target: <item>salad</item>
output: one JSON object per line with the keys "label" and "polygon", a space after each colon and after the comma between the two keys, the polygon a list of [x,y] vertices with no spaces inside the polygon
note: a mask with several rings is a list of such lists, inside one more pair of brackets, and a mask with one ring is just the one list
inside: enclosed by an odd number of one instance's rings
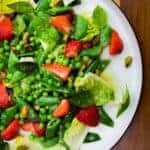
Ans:
{"label": "salad", "polygon": [[[2,1],[0,11],[0,146],[2,150],[26,150],[31,149],[44,150],[79,150],[82,143],[88,143],[97,141],[102,139],[98,133],[88,131],[89,127],[93,128],[101,124],[106,125],[110,127],[114,127],[114,121],[105,110],[104,106],[115,101],[117,92],[112,85],[110,81],[106,80],[102,75],[113,59],[122,52],[124,48],[122,39],[116,29],[112,28],[109,23],[107,13],[101,6],[96,6],[91,16],[75,13],[73,7],[80,4],[80,0],[37,0],[37,2],[25,0],[13,0],[9,1]],[[130,95],[127,87],[123,95],[117,111],[116,117],[119,117],[128,107],[130,103]],[[125,57],[125,66],[128,67],[132,64],[132,56]],[[108,50],[110,56],[115,56],[104,60],[101,55],[104,51]]]}

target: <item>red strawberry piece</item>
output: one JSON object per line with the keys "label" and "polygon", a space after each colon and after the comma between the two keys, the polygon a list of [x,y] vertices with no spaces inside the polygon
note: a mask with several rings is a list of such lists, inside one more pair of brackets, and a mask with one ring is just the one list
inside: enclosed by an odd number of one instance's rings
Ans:
{"label": "red strawberry piece", "polygon": [[64,15],[59,15],[51,18],[50,21],[50,23],[60,31],[62,32],[69,33],[71,30],[72,23],[72,19],[71,14],[62,14]]}
{"label": "red strawberry piece", "polygon": [[28,122],[24,124],[20,127],[25,131],[30,132],[31,132],[38,136],[44,136],[45,134],[45,128],[41,128],[39,127],[39,123],[35,122]]}
{"label": "red strawberry piece", "polygon": [[77,56],[80,51],[82,47],[82,45],[80,41],[71,41],[67,43],[65,51],[65,55],[70,58],[75,57]]}
{"label": "red strawberry piece", "polygon": [[12,121],[4,131],[2,131],[1,136],[3,140],[10,140],[16,137],[19,131],[20,123],[19,125],[19,120],[16,119]]}
{"label": "red strawberry piece", "polygon": [[33,123],[34,131],[35,129],[35,134],[39,136],[44,136],[45,134],[45,128],[40,128],[39,123]]}
{"label": "red strawberry piece", "polygon": [[9,96],[6,88],[2,82],[0,82],[0,108],[4,108],[8,107],[12,104],[10,98],[10,96]]}
{"label": "red strawberry piece", "polygon": [[70,67],[59,64],[44,64],[43,67],[49,71],[53,72],[56,76],[60,77],[62,80],[66,81],[67,80],[69,75],[71,71]]}
{"label": "red strawberry piece", "polygon": [[112,56],[113,55],[121,53],[123,49],[123,43],[121,38],[117,32],[115,31],[113,31],[111,35],[111,39],[110,43],[109,52]]}
{"label": "red strawberry piece", "polygon": [[97,126],[99,122],[100,119],[98,110],[96,106],[94,105],[92,106],[90,106],[86,108],[84,108],[80,110],[79,111],[76,117],[77,117],[78,120],[86,125],[93,127]]}
{"label": "red strawberry piece", "polygon": [[0,41],[3,40],[10,40],[12,38],[13,32],[13,26],[12,22],[9,17],[7,17],[3,15],[1,16],[0,17]]}

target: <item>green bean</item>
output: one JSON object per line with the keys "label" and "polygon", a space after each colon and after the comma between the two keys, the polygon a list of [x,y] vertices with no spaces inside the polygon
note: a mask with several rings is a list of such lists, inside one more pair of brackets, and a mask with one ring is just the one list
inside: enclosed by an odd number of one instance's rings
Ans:
{"label": "green bean", "polygon": [[0,117],[0,123],[5,126],[9,124],[13,119],[17,111],[17,106],[13,106],[13,107],[8,108],[3,111]]}
{"label": "green bean", "polygon": [[114,122],[104,109],[105,108],[101,107],[99,109],[100,119],[101,117],[101,123],[108,126],[113,127],[114,126]]}
{"label": "green bean", "polygon": [[99,56],[102,51],[102,48],[100,46],[96,46],[91,48],[85,49],[83,49],[80,54],[80,56],[87,56],[92,57]]}
{"label": "green bean", "polygon": [[54,137],[61,122],[59,119],[54,119],[53,117],[52,121],[51,119],[47,125],[46,132],[46,137],[49,138]]}
{"label": "green bean", "polygon": [[35,104],[41,106],[48,106],[57,104],[59,102],[59,98],[57,97],[45,97],[44,96],[40,97],[40,98],[36,100]]}
{"label": "green bean", "polygon": [[72,11],[72,7],[66,6],[62,6],[64,7],[58,7],[52,8],[47,11],[48,14],[53,15],[58,15],[63,13]]}
{"label": "green bean", "polygon": [[48,147],[55,146],[53,145],[57,144],[59,139],[56,137],[50,139],[46,139],[42,142],[41,143],[43,146],[47,148]]}
{"label": "green bean", "polygon": [[101,138],[98,134],[90,132],[89,132],[84,140],[84,143],[88,143],[97,141],[101,140]]}

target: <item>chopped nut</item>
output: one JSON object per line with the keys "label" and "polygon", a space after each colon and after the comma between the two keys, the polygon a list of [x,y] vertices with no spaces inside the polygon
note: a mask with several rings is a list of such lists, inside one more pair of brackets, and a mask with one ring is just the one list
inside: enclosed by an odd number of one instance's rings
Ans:
{"label": "chopped nut", "polygon": [[26,118],[28,114],[29,109],[28,106],[23,106],[23,107],[21,111],[21,116],[24,118]]}
{"label": "chopped nut", "polygon": [[32,48],[31,48],[29,43],[30,39],[30,35],[29,32],[25,32],[23,35],[23,39],[24,45],[25,50],[32,50]]}
{"label": "chopped nut", "polygon": [[133,61],[133,57],[131,56],[127,56],[125,59],[125,66],[126,68],[130,67]]}

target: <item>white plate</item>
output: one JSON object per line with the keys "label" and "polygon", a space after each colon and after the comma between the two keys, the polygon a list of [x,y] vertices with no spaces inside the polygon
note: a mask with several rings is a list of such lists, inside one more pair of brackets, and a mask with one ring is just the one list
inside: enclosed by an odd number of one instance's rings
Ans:
{"label": "white plate", "polygon": [[[81,13],[86,15],[92,13],[94,8],[98,5],[102,6],[108,13],[110,25],[119,32],[121,37],[122,37],[124,44],[124,50],[121,55],[111,57],[112,61],[112,63],[108,69],[109,70],[114,74],[122,86],[128,85],[130,91],[131,97],[131,102],[130,106],[126,112],[118,119],[117,120],[115,116],[116,114],[116,106],[107,106],[106,109],[113,117],[115,121],[115,125],[114,128],[111,128],[101,125],[99,127],[91,129],[89,130],[95,131],[101,135],[102,136],[102,140],[100,141],[88,144],[83,144],[81,148],[81,150],[107,150],[112,148],[119,140],[124,133],[131,122],[135,113],[136,110],[139,102],[142,84],[142,65],[140,51],[135,35],[130,25],[127,20],[123,14],[115,4],[110,0],[82,0],[82,4],[76,7],[75,10],[77,13]],[[124,66],[124,60],[125,56],[129,55],[133,56],[133,60],[134,60],[132,65],[133,66],[128,69],[127,70]],[[110,57],[108,53],[108,52],[107,48],[103,57]]]}

